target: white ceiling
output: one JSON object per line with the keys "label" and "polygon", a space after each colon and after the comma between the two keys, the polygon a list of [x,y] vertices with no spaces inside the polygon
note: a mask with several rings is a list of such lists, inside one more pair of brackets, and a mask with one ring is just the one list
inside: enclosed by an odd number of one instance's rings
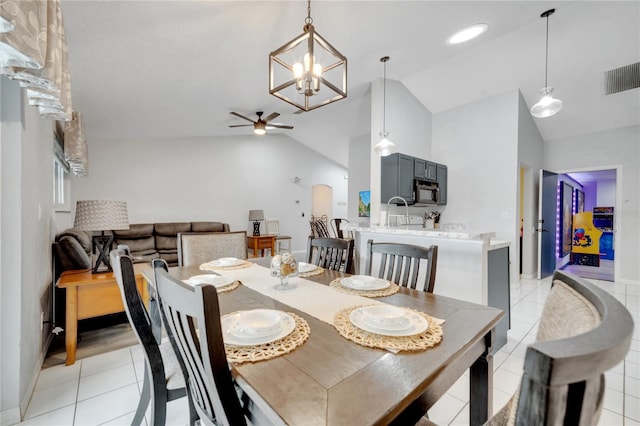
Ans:
{"label": "white ceiling", "polygon": [[[83,113],[89,144],[112,139],[145,139],[244,135],[252,132],[250,127],[230,129],[228,125],[246,123],[228,113],[233,110],[252,117],[257,110],[282,113],[276,122],[294,125],[296,129],[271,131],[285,133],[346,167],[349,137],[370,133],[369,92],[370,82],[382,76],[381,56],[390,55],[386,77],[402,81],[433,114],[512,89],[520,89],[529,107],[534,104],[544,83],[545,22],[539,14],[555,6],[556,12],[549,20],[549,84],[556,88],[555,95],[564,101],[564,109],[554,117],[535,120],[543,139],[549,140],[640,123],[640,88],[608,96],[603,94],[603,71],[640,61],[640,1],[602,2],[570,1],[312,1],[311,14],[316,30],[348,58],[348,98],[307,113],[295,114],[296,108],[268,94],[268,54],[301,33],[306,13],[306,1],[123,1],[63,0],[63,15],[70,54],[73,107]],[[490,25],[484,36],[463,45],[447,46],[444,39],[459,29],[480,22]]]}

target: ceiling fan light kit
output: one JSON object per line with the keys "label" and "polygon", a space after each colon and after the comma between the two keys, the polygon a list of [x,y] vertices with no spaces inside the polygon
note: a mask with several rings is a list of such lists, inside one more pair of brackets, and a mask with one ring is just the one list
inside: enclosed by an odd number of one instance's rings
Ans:
{"label": "ceiling fan light kit", "polygon": [[293,129],[293,126],[281,124],[269,123],[280,115],[280,114],[276,112],[272,113],[268,116],[263,119],[262,117],[263,113],[261,110],[255,113],[258,117],[258,120],[253,120],[239,113],[235,112],[231,112],[231,114],[243,119],[249,121],[254,124],[232,125],[228,126],[231,128],[240,127],[244,127],[253,126],[255,135],[265,135],[267,129]]}
{"label": "ceiling fan light kit", "polygon": [[545,87],[540,91],[541,97],[539,101],[531,107],[531,114],[537,118],[544,118],[552,116],[561,110],[563,106],[563,104],[561,100],[553,98],[553,87],[549,86],[547,81],[548,71],[548,51],[549,29],[549,23],[548,25],[549,16],[555,12],[555,9],[551,9],[542,13],[541,18],[546,18],[546,34],[545,57]]}
{"label": "ceiling fan light kit", "polygon": [[345,98],[347,94],[347,58],[316,32],[311,15],[310,0],[307,1],[307,15],[303,29],[303,33],[269,54],[269,93],[304,111],[308,111]]}
{"label": "ceiling fan light kit", "polygon": [[386,130],[386,62],[391,58],[388,56],[384,56],[379,60],[384,63],[383,84],[383,115],[382,119],[383,127],[382,131],[380,134],[381,139],[374,147],[374,151],[380,156],[388,156],[396,151],[396,145],[390,140],[387,137],[389,133]]}

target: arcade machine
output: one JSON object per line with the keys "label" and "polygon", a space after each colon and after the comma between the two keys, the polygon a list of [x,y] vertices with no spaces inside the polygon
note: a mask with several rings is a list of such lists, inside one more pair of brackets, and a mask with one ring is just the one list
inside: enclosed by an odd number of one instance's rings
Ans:
{"label": "arcade machine", "polygon": [[571,255],[571,263],[577,265],[582,265],[600,267],[600,239],[603,232],[593,224],[594,216],[593,212],[582,212],[574,215],[573,220],[573,237]]}

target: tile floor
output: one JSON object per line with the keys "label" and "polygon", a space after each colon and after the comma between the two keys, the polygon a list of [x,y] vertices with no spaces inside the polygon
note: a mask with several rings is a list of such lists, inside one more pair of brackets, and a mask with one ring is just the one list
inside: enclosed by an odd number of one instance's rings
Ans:
{"label": "tile floor", "polygon": [[[129,425],[136,408],[142,383],[143,355],[137,345],[79,360],[72,366],[58,365],[42,369],[33,395],[22,425]],[[494,356],[494,411],[498,410],[510,397],[518,385],[524,359],[526,345],[534,340],[538,319],[550,286],[550,279],[541,280],[523,280],[512,288],[512,328],[509,332],[507,344]],[[640,319],[640,287],[603,281],[593,281],[622,301],[633,315],[636,326],[630,351],[625,360],[606,374],[605,406],[599,424],[608,426],[629,425],[640,425],[640,333],[637,325]],[[467,425],[469,416],[468,395],[468,374],[465,374],[429,412],[431,420],[441,425]],[[167,425],[186,425],[188,417],[186,398],[169,403]]]}

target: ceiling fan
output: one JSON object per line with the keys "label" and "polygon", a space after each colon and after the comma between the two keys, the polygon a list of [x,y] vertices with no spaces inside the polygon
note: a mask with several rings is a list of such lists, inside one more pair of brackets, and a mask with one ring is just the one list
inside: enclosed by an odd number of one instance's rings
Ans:
{"label": "ceiling fan", "polygon": [[241,114],[232,111],[231,114],[243,119],[244,119],[253,123],[252,125],[248,124],[240,125],[231,125],[228,127],[240,127],[253,126],[255,134],[261,135],[265,134],[267,129],[281,128],[282,129],[293,129],[293,126],[273,123],[268,123],[279,116],[280,114],[276,112],[272,113],[263,119],[262,117],[263,113],[262,111],[255,112],[259,119],[255,121]]}

